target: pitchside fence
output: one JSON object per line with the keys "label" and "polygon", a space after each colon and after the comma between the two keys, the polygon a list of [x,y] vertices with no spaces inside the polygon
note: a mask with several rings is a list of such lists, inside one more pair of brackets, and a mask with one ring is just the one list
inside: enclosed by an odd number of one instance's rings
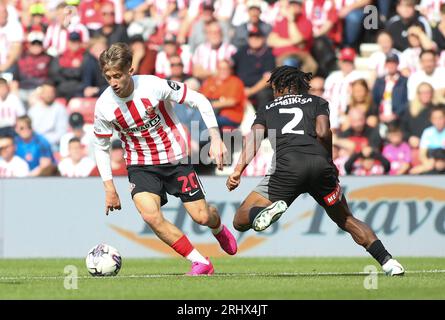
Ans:
{"label": "pitchside fence", "polygon": [[[126,178],[115,179],[122,203],[123,210],[104,216],[104,194],[100,178],[71,179],[55,178],[31,179],[0,179],[0,257],[14,258],[41,257],[84,257],[90,248],[99,243],[107,243],[117,248],[124,257],[164,257],[175,256],[172,250],[160,242],[150,229],[146,227],[133,205],[129,192],[129,184]],[[445,256],[445,176],[407,176],[403,177],[347,177],[342,179],[342,187],[356,216],[370,225],[392,253],[398,256]],[[351,238],[336,226],[309,195],[301,195],[278,222],[262,233],[251,231],[244,233],[235,232],[239,245],[239,256],[250,257],[286,256],[290,257],[307,256],[365,256],[364,249],[356,245]],[[224,223],[232,229],[232,217],[242,201],[261,179],[259,178],[244,178],[239,188],[231,193],[226,190],[224,177],[202,177],[208,201],[218,207]],[[169,203],[162,208],[165,216],[181,228],[200,251],[209,256],[224,256],[209,230],[194,223],[176,198],[169,196]]]}

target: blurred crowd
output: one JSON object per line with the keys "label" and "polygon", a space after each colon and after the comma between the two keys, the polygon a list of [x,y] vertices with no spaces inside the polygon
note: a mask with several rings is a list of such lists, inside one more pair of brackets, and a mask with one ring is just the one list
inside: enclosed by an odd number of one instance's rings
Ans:
{"label": "blurred crowd", "polygon": [[[98,175],[93,153],[93,134],[92,125],[95,101],[107,87],[97,62],[102,51],[115,42],[127,42],[133,51],[135,74],[153,74],[163,78],[184,82],[191,88],[203,93],[212,103],[222,131],[246,135],[253,121],[256,109],[274,98],[267,81],[274,66],[291,65],[313,74],[310,93],[327,99],[330,104],[330,117],[333,134],[333,157],[341,175],[445,174],[445,26],[445,0],[156,0],[0,0],[0,177],[51,176],[82,177]],[[246,175],[265,175],[271,158],[271,148],[265,145],[246,171]],[[188,132],[193,132],[192,121],[203,129],[199,111],[176,104],[175,111]],[[126,175],[121,143],[115,139],[111,150],[112,167],[114,175]],[[198,152],[201,142],[190,137],[191,152]]]}

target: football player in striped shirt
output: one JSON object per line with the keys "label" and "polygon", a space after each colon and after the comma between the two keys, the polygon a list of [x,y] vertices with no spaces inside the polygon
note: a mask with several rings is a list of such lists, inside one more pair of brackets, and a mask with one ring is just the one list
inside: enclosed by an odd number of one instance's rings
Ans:
{"label": "football player in striped shirt", "polygon": [[225,252],[233,256],[237,250],[237,242],[227,227],[221,224],[221,219],[216,209],[207,204],[201,183],[192,165],[188,163],[186,135],[173,110],[173,103],[185,104],[189,106],[198,108],[209,131],[211,142],[209,154],[216,162],[219,169],[223,168],[223,156],[227,151],[221,139],[216,119],[210,102],[202,94],[187,88],[186,84],[166,80],[150,75],[133,76],[132,55],[129,47],[123,43],[116,43],[100,55],[100,65],[104,76],[110,86],[103,92],[96,103],[94,129],[96,137],[95,150],[97,165],[104,184],[106,196],[106,212],[121,209],[121,203],[112,179],[109,151],[113,130],[117,131],[124,147],[132,198],[144,221],[149,225],[159,238],[178,253],[192,262],[192,267],[188,275],[213,275],[214,269],[209,259],[201,255],[193,246],[187,237],[173,224],[165,219],[161,211],[161,206],[167,203],[167,193],[180,198],[185,208],[195,222],[201,225],[208,226]]}

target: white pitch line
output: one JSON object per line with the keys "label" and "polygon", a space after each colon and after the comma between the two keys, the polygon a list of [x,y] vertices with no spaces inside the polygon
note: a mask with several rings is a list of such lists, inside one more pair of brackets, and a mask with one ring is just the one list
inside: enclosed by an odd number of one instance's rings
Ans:
{"label": "white pitch line", "polygon": [[[219,273],[212,275],[212,277],[234,277],[253,276],[264,277],[297,276],[366,276],[370,274],[365,272],[312,272],[314,273],[305,272],[284,273]],[[107,279],[111,278],[116,279],[129,279],[133,278],[137,279],[150,278],[162,278],[183,277],[185,274],[148,274],[146,275],[124,275],[113,277],[102,277],[82,276],[78,276],[77,279]],[[64,280],[66,276],[43,276],[21,277],[9,277],[5,276],[0,278],[0,281],[14,281],[43,280]],[[445,273],[445,270],[439,270],[410,270],[404,272],[407,274],[422,274]],[[379,272],[376,274],[382,275],[385,273]]]}

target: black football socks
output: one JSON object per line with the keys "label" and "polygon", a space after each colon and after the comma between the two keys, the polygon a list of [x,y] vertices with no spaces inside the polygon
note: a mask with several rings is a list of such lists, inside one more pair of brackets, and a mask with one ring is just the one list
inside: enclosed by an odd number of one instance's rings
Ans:
{"label": "black football socks", "polygon": [[267,207],[252,207],[249,212],[249,221],[250,225],[252,225],[254,220],[259,213]]}
{"label": "black football socks", "polygon": [[385,248],[384,246],[380,240],[375,240],[370,246],[367,250],[371,255],[374,259],[378,261],[380,265],[384,265],[388,260],[392,259],[392,257]]}

